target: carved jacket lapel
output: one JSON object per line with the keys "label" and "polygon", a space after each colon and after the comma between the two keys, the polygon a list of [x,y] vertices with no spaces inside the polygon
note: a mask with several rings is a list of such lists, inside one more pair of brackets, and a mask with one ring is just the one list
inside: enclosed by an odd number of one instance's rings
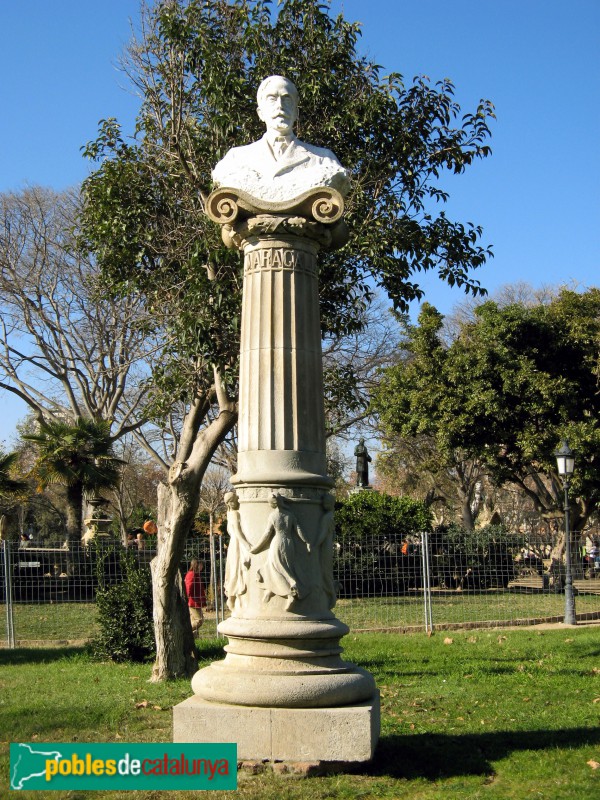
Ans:
{"label": "carved jacket lapel", "polygon": [[273,152],[265,135],[260,141],[264,166],[269,166],[269,170],[273,177],[282,175],[301,164],[310,160],[310,155],[303,147],[298,145],[296,141],[292,141],[280,160],[275,159]]}
{"label": "carved jacket lapel", "polygon": [[310,160],[310,155],[303,147],[298,145],[296,141],[292,140],[292,141],[280,160],[276,162],[276,166],[274,175],[284,174],[297,166]]}

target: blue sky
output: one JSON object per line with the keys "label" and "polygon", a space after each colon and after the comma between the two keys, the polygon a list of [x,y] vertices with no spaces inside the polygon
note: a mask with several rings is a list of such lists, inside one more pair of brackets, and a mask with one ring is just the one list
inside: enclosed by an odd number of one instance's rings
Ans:
{"label": "blue sky", "polygon": [[[523,280],[535,286],[573,283],[582,287],[599,285],[600,222],[600,0],[333,0],[332,9],[364,24],[360,48],[388,71],[400,71],[407,80],[420,73],[434,80],[450,77],[456,86],[456,97],[465,112],[474,110],[480,98],[488,98],[496,105],[497,121],[493,124],[492,157],[476,164],[464,175],[447,181],[451,197],[448,215],[484,226],[484,241],[493,245],[495,256],[476,276],[489,291]],[[17,190],[30,183],[61,188],[78,183],[89,171],[79,148],[96,134],[98,119],[114,115],[131,131],[138,102],[116,64],[130,36],[130,21],[138,18],[139,0],[0,0],[0,191]],[[425,297],[445,314],[464,298],[459,290],[449,290],[433,276],[424,276]],[[0,392],[0,441],[9,439],[24,408]]]}

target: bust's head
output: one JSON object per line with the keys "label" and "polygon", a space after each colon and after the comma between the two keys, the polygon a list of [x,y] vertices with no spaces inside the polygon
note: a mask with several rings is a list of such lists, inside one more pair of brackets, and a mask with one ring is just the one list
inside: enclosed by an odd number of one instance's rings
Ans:
{"label": "bust's head", "polygon": [[259,117],[265,124],[267,129],[283,136],[290,136],[298,116],[298,93],[294,84],[284,76],[274,75],[266,78],[260,85],[257,92],[257,112]]}

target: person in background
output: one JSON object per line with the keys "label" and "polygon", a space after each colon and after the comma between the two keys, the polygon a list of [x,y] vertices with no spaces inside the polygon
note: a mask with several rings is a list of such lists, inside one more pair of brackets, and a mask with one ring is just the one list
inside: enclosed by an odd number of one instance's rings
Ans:
{"label": "person in background", "polygon": [[190,568],[186,574],[184,579],[192,628],[195,637],[197,637],[198,632],[204,621],[203,613],[203,609],[206,605],[206,594],[201,579],[201,573],[203,569],[203,565],[199,560],[194,558],[190,563]]}

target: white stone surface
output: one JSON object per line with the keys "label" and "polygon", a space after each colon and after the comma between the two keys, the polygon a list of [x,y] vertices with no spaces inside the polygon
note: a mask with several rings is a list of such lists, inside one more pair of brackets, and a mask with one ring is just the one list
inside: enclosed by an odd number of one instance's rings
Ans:
{"label": "white stone surface", "polygon": [[322,657],[309,656],[303,661],[272,656],[244,655],[229,652],[225,660],[216,662],[197,672],[192,680],[192,687],[195,693],[206,700],[217,703],[231,703],[248,706],[291,708],[316,708],[362,702],[373,694],[375,687],[374,679],[370,673],[352,664],[343,662],[338,656]]}
{"label": "white stone surface", "polygon": [[244,191],[259,199],[272,202],[291,201],[308,190],[319,187],[334,187],[344,196],[349,188],[348,174],[331,150],[302,142],[292,133],[298,114],[297,90],[290,81],[280,76],[271,76],[262,83],[257,96],[258,114],[268,129],[260,140],[244,146],[232,148],[216,166],[212,175],[214,182],[218,185]]}
{"label": "white stone surface", "polygon": [[173,742],[236,742],[238,747],[238,760],[263,760],[297,762],[315,761],[336,762],[365,762],[372,758],[379,736],[380,720],[379,695],[377,691],[370,700],[361,704],[338,707],[312,709],[266,708],[245,707],[207,702],[198,697],[192,697],[173,708]]}
{"label": "white stone surface", "polygon": [[261,139],[248,145],[232,148],[213,170],[213,179],[217,185],[242,190],[262,200],[268,200],[277,202],[290,201],[312,188],[323,187],[333,187],[343,195],[347,193],[349,183],[346,170],[342,167],[332,151],[307,144],[291,136],[289,147],[284,156],[276,160],[266,134]]}

